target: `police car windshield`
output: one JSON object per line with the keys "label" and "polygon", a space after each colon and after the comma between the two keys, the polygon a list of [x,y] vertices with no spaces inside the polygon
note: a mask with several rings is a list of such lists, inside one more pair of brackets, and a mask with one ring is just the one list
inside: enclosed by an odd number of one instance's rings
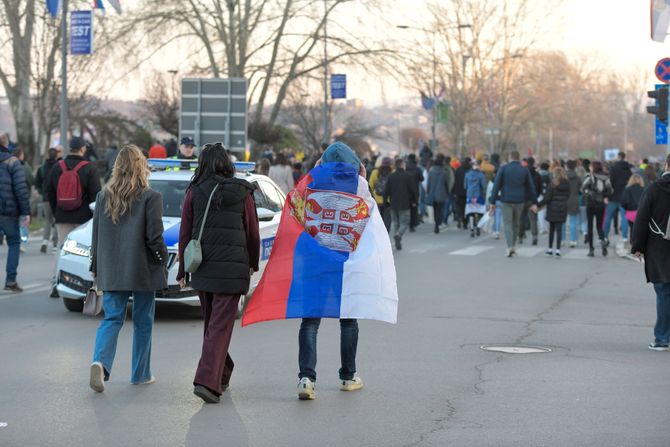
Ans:
{"label": "police car windshield", "polygon": [[190,183],[190,180],[150,180],[150,187],[162,195],[163,205],[163,216],[168,217],[181,217],[183,203],[186,191]]}

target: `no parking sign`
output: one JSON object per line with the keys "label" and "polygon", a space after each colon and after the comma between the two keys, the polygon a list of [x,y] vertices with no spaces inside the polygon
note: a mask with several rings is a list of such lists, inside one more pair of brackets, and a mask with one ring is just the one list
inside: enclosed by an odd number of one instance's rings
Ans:
{"label": "no parking sign", "polygon": [[657,62],[655,69],[655,73],[658,80],[666,84],[670,83],[670,58],[663,58]]}

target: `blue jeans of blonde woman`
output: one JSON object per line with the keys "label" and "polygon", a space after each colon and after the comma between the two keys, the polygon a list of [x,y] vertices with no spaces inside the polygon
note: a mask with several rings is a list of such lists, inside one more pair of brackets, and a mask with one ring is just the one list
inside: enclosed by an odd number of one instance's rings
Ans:
{"label": "blue jeans of blonde woman", "polygon": [[150,366],[152,330],[155,310],[155,292],[139,291],[132,292],[128,291],[105,291],[103,295],[103,305],[104,317],[97,331],[94,352],[93,361],[102,363],[106,380],[111,373],[116,351],[118,336],[126,316],[126,309],[131,293],[133,297],[132,317],[134,330],[132,349],[132,360],[131,383],[141,383],[149,380],[152,376]]}

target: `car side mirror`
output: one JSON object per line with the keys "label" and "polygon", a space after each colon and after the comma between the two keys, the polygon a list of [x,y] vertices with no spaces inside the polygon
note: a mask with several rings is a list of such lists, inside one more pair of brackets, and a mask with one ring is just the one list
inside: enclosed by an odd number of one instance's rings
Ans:
{"label": "car side mirror", "polygon": [[258,218],[261,221],[272,221],[276,214],[276,213],[268,209],[264,208],[257,208],[257,212]]}

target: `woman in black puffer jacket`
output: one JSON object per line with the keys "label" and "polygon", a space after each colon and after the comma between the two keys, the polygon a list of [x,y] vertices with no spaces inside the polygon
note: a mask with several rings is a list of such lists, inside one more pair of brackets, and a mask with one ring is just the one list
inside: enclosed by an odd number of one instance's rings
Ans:
{"label": "woman in black puffer jacket", "polygon": [[[549,247],[545,253],[550,256],[554,255],[560,257],[561,242],[563,231],[563,226],[567,219],[568,210],[567,203],[570,196],[570,186],[565,169],[561,167],[556,167],[553,171],[553,178],[542,201],[538,206],[547,206],[546,220],[550,223],[549,236]],[[556,237],[556,251],[553,250],[554,237]]]}

